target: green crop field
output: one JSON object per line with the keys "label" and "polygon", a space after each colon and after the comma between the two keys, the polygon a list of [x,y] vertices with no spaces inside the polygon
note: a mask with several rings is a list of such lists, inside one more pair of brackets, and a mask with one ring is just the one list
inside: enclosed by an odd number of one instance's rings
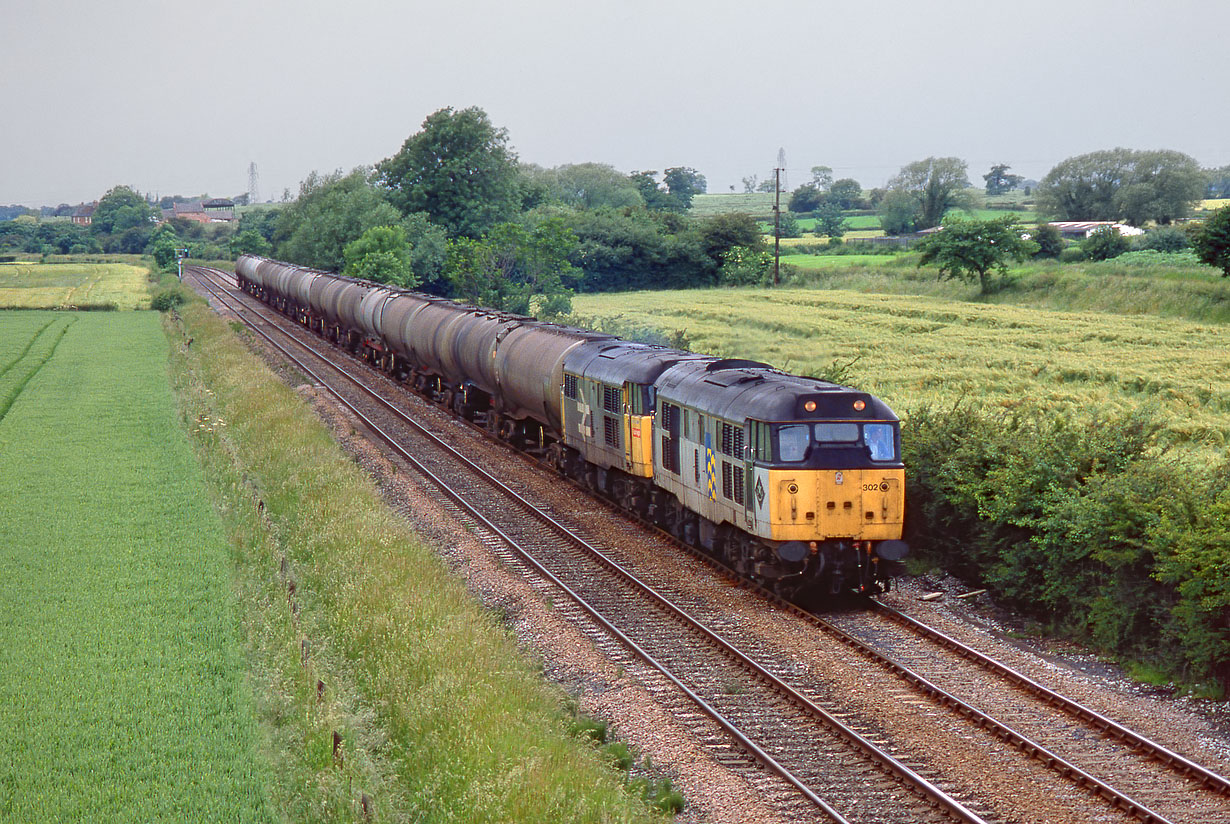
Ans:
{"label": "green crop field", "polygon": [[0,542],[0,724],[6,743],[0,762],[0,820],[8,822],[79,821],[270,821],[253,712],[244,686],[242,655],[232,614],[227,540],[208,499],[203,475],[180,425],[167,381],[167,344],[157,313],[75,313],[33,311],[0,313]]}
{"label": "green crop field", "polygon": [[144,266],[116,263],[66,263],[44,264],[9,263],[0,265],[0,308],[92,308],[149,309],[148,271]]}
{"label": "green crop field", "polygon": [[[695,216],[708,216],[733,212],[743,212],[754,215],[764,215],[773,213],[774,197],[772,193],[755,192],[756,193],[715,193],[695,195],[689,212]],[[789,197],[788,193],[783,193],[783,210]]]}
{"label": "green crop field", "polygon": [[882,396],[901,413],[925,403],[950,406],[960,400],[978,400],[1009,409],[1027,405],[1073,416],[1145,406],[1156,410],[1166,421],[1163,443],[1184,445],[1201,453],[1220,454],[1230,442],[1230,355],[1227,328],[1177,319],[1060,311],[948,300],[933,297],[799,289],[579,294],[572,303],[579,316],[618,317],[630,324],[685,331],[695,351],[759,359],[797,373],[820,373],[835,362],[851,363],[852,383]]}
{"label": "green crop field", "polygon": [[795,254],[781,257],[781,262],[801,269],[814,270],[874,266],[882,265],[893,261],[894,257],[890,255],[874,254],[816,255],[806,254]]}

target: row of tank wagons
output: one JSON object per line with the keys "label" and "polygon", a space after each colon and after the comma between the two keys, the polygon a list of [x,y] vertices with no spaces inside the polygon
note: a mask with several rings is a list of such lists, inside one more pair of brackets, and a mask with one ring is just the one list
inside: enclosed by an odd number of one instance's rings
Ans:
{"label": "row of tank wagons", "polygon": [[531,418],[558,432],[561,426],[559,388],[563,382],[563,356],[568,350],[587,341],[610,340],[612,336],[535,321],[531,318],[463,305],[447,300],[244,254],[235,264],[241,285],[261,294],[283,310],[307,307],[307,313],[323,320],[330,337],[357,349],[367,347],[395,359],[391,371],[412,369],[438,377],[450,387],[464,387],[465,397],[455,397],[454,409],[495,407],[502,417],[515,421]]}

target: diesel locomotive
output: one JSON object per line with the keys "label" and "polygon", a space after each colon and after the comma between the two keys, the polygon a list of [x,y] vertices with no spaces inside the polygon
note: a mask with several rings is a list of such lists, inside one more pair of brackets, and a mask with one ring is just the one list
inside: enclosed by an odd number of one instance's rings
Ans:
{"label": "diesel locomotive", "polygon": [[407,385],[605,497],[783,595],[869,593],[887,590],[909,548],[903,543],[904,481],[898,418],[886,404],[870,394],[814,378],[788,374],[763,363],[701,355],[553,324],[245,254],[235,264],[240,287]]}

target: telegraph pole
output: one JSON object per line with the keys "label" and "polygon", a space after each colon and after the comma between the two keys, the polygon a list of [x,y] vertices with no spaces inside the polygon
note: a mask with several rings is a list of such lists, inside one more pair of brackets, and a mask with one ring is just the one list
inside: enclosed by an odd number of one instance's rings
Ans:
{"label": "telegraph pole", "polygon": [[779,274],[780,248],[780,195],[781,187],[780,183],[781,167],[774,168],[775,178],[774,232],[774,269],[773,282],[776,287],[780,281]]}

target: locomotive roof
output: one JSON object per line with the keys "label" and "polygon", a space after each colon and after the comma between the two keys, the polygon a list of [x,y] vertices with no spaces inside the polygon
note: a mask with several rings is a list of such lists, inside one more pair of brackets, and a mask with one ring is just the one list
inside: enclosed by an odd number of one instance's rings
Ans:
{"label": "locomotive roof", "polygon": [[[658,397],[731,421],[740,421],[750,418],[767,422],[832,419],[897,420],[895,413],[882,401],[871,394],[816,378],[788,374],[754,361],[720,359],[716,360],[681,362],[665,371],[658,380]],[[854,405],[861,400],[865,408],[858,410]],[[815,403],[810,411],[806,408],[808,403]]]}
{"label": "locomotive roof", "polygon": [[564,370],[613,385],[621,385],[626,381],[641,384],[652,384],[664,370],[683,360],[704,358],[693,353],[661,346],[610,338],[586,343],[569,353],[564,362]]}

